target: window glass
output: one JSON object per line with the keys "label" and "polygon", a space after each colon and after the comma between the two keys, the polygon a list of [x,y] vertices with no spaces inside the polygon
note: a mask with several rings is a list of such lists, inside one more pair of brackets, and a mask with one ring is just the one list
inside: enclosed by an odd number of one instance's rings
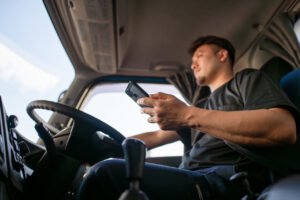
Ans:
{"label": "window glass", "polygon": [[[148,115],[142,114],[140,112],[140,107],[124,92],[128,83],[117,83],[113,84],[102,84],[95,87],[92,91],[83,109],[83,111],[88,113],[110,125],[116,129],[126,137],[134,135],[145,132],[158,130],[159,128],[157,124],[151,124],[147,122]],[[183,154],[183,144],[179,141],[177,142],[159,147],[152,150],[147,153],[147,156],[155,157],[162,156],[174,156]],[[163,92],[175,95],[180,99],[183,100],[178,91],[174,86],[167,84],[148,84],[139,84],[146,92],[150,94],[158,92]]]}
{"label": "window glass", "polygon": [[[74,78],[75,73],[73,67],[64,50],[55,31],[42,0],[36,1],[1,1],[0,8],[0,94],[8,115],[17,115],[19,122],[17,129],[20,133],[30,140],[36,142],[38,138],[37,132],[34,128],[35,122],[27,115],[26,108],[29,102],[39,99],[57,101],[59,94],[64,90],[68,88]],[[51,111],[39,113],[46,122],[52,113]]]}
{"label": "window glass", "polygon": [[300,41],[299,38],[300,40],[300,20],[298,19],[294,25],[294,30],[297,37],[298,41]]}

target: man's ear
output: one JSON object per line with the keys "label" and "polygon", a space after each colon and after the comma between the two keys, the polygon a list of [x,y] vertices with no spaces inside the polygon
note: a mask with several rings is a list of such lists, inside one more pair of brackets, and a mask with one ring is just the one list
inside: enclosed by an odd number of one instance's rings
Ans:
{"label": "man's ear", "polygon": [[225,62],[228,58],[228,51],[225,49],[221,49],[218,53],[220,57],[219,57],[221,62]]}

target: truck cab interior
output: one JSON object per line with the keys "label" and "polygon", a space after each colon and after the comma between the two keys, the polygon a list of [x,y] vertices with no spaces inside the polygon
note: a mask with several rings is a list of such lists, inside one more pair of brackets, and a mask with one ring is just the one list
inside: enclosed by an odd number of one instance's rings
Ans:
{"label": "truck cab interior", "polygon": [[[64,48],[75,70],[75,78],[56,103],[45,99],[28,102],[27,112],[36,123],[37,133],[41,139],[34,143],[25,137],[23,132],[16,127],[16,119],[5,107],[5,102],[0,101],[0,200],[41,199],[74,199],[84,175],[93,164],[105,159],[123,156],[121,144],[126,137],[137,133],[133,127],[140,123],[127,116],[128,111],[120,111],[119,105],[124,98],[118,98],[102,102],[98,99],[105,98],[105,93],[124,93],[127,83],[132,80],[138,82],[150,93],[161,91],[178,95],[188,104],[198,104],[210,93],[206,87],[198,86],[190,73],[191,58],[187,50],[190,43],[200,36],[215,35],[226,38],[232,42],[236,49],[236,63],[233,68],[235,73],[247,68],[255,68],[263,71],[282,87],[295,105],[300,109],[300,75],[298,69],[300,65],[300,48],[295,29],[300,15],[300,0],[229,0],[225,1],[215,0],[191,0],[187,1],[177,0],[65,0],[43,0],[46,9]],[[265,199],[278,199],[278,191],[284,187],[281,198],[296,199],[297,195],[292,189],[300,185],[299,175],[291,180],[276,186]],[[183,144],[178,144],[179,154],[164,155],[157,157],[155,152],[147,154],[147,161],[177,167],[184,150]],[[53,112],[49,120],[44,120],[36,110],[49,110]],[[99,106],[98,111],[101,115],[95,114],[96,108],[91,106],[91,101]],[[139,114],[139,107],[132,102],[136,109],[128,112]],[[111,116],[112,121],[103,120],[102,116]],[[125,128],[116,127],[124,121]]]}

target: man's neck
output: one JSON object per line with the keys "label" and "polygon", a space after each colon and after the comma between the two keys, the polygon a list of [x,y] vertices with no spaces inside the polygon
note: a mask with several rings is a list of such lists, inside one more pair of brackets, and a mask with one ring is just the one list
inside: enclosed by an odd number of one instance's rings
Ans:
{"label": "man's neck", "polygon": [[232,71],[222,74],[222,76],[218,77],[218,78],[214,83],[209,85],[211,92],[213,92],[220,87],[231,80],[234,77]]}

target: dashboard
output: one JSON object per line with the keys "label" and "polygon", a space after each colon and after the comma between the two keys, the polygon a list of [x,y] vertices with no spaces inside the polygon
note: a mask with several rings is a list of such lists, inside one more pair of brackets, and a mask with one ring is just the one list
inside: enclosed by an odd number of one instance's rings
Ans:
{"label": "dashboard", "polygon": [[80,184],[86,169],[86,167],[79,162],[61,153],[57,153],[55,157],[51,160],[45,148],[40,145],[34,144],[25,138],[15,129],[17,125],[18,121],[17,117],[13,115],[8,116],[1,97],[0,95],[0,200],[4,200],[43,199],[47,200],[60,198],[64,196],[73,198]]}
{"label": "dashboard", "polygon": [[23,188],[22,184],[25,179],[31,175],[32,170],[26,166],[23,162],[23,157],[27,154],[29,150],[24,142],[19,140],[19,137],[15,128],[18,122],[17,117],[13,115],[9,116],[7,114],[0,95],[0,181],[2,181],[8,185],[11,185],[19,191],[22,192]]}

